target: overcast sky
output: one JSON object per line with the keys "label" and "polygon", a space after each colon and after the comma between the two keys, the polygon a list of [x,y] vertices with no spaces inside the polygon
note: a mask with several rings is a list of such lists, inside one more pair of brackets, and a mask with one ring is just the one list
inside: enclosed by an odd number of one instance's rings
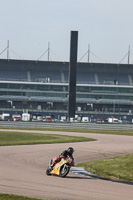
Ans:
{"label": "overcast sky", "polygon": [[88,51],[88,46],[90,43],[90,62],[102,62],[117,63],[121,62],[126,64],[128,59],[127,55],[130,44],[130,63],[133,64],[133,0],[0,0],[0,58],[7,58],[7,52],[1,53],[7,46],[7,42],[9,39],[9,51],[11,59],[29,59],[36,60],[41,56],[40,60],[47,60],[47,52],[41,57],[48,48],[48,43],[50,43],[50,59],[60,61],[69,61],[70,41],[70,32],[74,30],[78,31],[78,61],[83,57],[82,62],[87,62],[87,54],[84,58],[83,55]]}

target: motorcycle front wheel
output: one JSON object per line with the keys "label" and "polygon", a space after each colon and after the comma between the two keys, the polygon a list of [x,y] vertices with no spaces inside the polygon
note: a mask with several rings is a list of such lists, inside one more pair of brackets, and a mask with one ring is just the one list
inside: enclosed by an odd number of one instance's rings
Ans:
{"label": "motorcycle front wheel", "polygon": [[51,169],[48,168],[46,171],[47,176],[48,175],[51,175],[50,171],[51,173]]}
{"label": "motorcycle front wheel", "polygon": [[70,170],[70,166],[65,164],[65,165],[62,166],[60,170],[60,177],[64,177],[68,174]]}

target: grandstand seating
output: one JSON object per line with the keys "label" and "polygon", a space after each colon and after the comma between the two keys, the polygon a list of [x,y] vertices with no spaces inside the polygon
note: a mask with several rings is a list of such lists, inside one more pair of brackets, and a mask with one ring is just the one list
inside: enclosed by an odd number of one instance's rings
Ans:
{"label": "grandstand seating", "polygon": [[30,73],[30,77],[31,81],[44,82],[61,82],[61,72],[57,71],[46,70],[44,71],[40,70],[36,70],[32,71],[31,69]]}
{"label": "grandstand seating", "polygon": [[95,84],[96,83],[95,78],[95,74],[94,73],[86,72],[78,72],[77,75],[77,83],[86,83]]}
{"label": "grandstand seating", "polygon": [[[6,109],[12,106],[13,112],[16,109],[36,109],[38,113],[38,107],[40,107],[44,110],[51,110],[50,113],[55,110],[59,108],[60,112],[67,112],[69,92],[69,87],[67,83],[69,82],[69,62],[36,61],[6,60],[0,59],[0,98],[1,104],[0,108],[3,109],[4,104]],[[106,110],[114,113],[114,110],[119,112],[123,111],[129,113],[131,113],[133,109],[132,92],[133,94],[133,65],[114,64],[84,63],[77,63],[77,81],[76,96],[77,108],[81,108],[78,110],[82,115],[86,112],[94,111],[99,112]],[[22,83],[22,81],[26,81],[26,83]]]}
{"label": "grandstand seating", "polygon": [[0,80],[19,80],[26,81],[27,79],[27,72],[23,70],[19,70],[15,69],[14,70],[8,69],[9,70],[5,69],[0,69]]}
{"label": "grandstand seating", "polygon": [[[43,70],[45,71],[39,70],[32,70],[28,71],[24,70],[20,70],[14,69],[16,70],[9,70],[3,69],[1,70],[0,71],[0,80],[17,80],[24,81],[43,82],[68,82],[69,78],[69,72],[67,71],[57,71]],[[108,73],[96,73],[88,72],[78,71],[77,76],[77,83],[83,84],[81,83],[92,84],[101,84],[122,85],[130,85],[132,84],[133,76],[126,74]]]}
{"label": "grandstand seating", "polygon": [[98,73],[98,80],[99,84],[106,84],[121,85],[129,85],[129,82],[128,75],[124,73],[125,74],[120,73],[122,74],[118,73],[120,74],[116,73]]}
{"label": "grandstand seating", "polygon": [[[36,63],[35,61],[19,61],[13,60],[9,62],[6,60],[1,60],[0,67],[0,80],[16,80],[23,81],[44,82],[48,82],[67,83],[69,80],[69,63],[45,62],[40,62]],[[82,84],[95,84],[116,85],[133,85],[133,77],[132,66],[128,66],[128,69],[127,67],[123,65],[119,66],[120,65],[106,64],[102,64],[82,63],[78,63],[77,72],[77,83]]]}

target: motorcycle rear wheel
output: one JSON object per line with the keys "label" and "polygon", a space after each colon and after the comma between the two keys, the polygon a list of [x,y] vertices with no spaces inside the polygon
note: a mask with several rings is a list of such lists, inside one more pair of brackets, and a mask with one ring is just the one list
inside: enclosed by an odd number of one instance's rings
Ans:
{"label": "motorcycle rear wheel", "polygon": [[69,173],[70,169],[70,166],[68,165],[63,165],[60,170],[60,177],[67,177],[65,176]]}

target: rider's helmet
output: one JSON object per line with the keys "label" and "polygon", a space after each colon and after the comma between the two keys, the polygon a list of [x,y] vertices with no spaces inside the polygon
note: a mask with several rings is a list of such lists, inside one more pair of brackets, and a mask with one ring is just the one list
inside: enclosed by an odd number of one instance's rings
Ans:
{"label": "rider's helmet", "polygon": [[69,154],[73,154],[74,150],[72,147],[69,147],[67,151]]}

